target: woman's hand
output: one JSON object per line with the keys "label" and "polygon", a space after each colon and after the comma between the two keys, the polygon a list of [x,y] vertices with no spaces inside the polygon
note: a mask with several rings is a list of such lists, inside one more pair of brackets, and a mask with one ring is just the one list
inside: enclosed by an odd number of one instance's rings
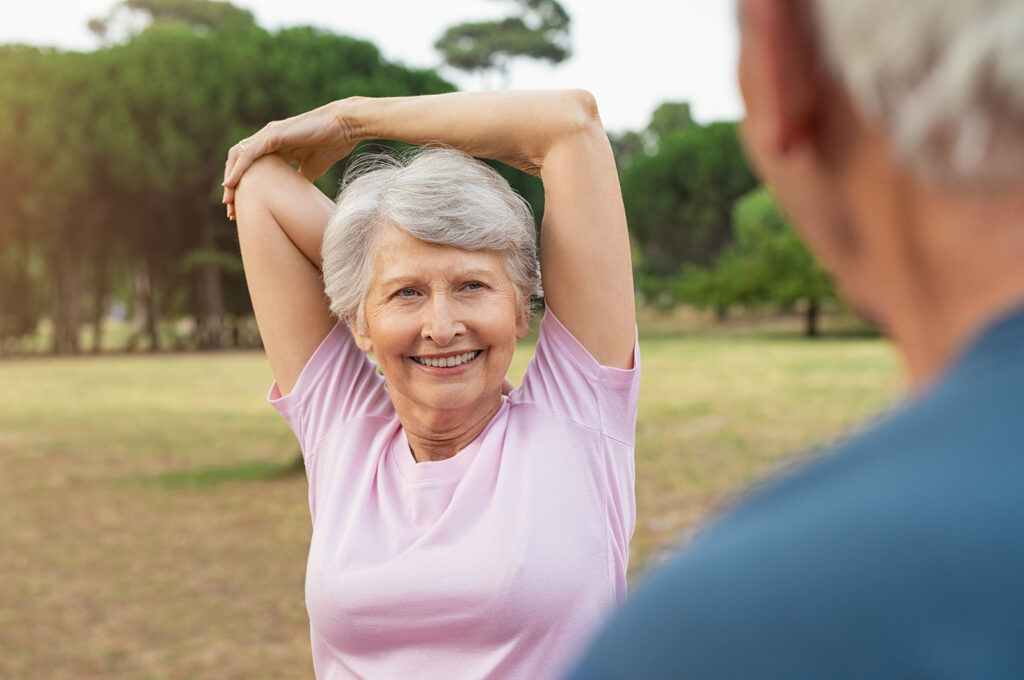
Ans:
{"label": "woman's hand", "polygon": [[297,163],[299,172],[310,181],[315,180],[341,159],[347,156],[361,139],[357,125],[349,118],[341,114],[339,102],[334,102],[310,111],[284,120],[271,122],[253,135],[230,147],[225,165],[223,202],[227,207],[228,219],[235,219],[234,200],[235,189],[243,175],[253,162],[264,155],[275,154],[290,164]]}

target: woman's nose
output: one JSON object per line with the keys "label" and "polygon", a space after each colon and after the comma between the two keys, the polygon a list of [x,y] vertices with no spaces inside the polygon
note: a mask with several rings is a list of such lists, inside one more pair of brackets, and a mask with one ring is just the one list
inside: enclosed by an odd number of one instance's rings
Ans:
{"label": "woman's nose", "polygon": [[465,331],[465,327],[455,306],[446,296],[435,296],[427,307],[422,333],[422,338],[431,340],[438,346],[446,346]]}

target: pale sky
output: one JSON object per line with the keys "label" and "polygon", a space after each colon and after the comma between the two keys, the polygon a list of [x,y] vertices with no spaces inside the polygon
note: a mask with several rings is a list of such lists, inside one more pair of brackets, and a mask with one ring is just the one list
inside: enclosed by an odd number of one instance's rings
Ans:
{"label": "pale sky", "polygon": [[[663,101],[689,101],[697,121],[736,120],[743,115],[735,74],[737,31],[732,0],[561,0],[572,19],[572,58],[558,66],[521,61],[513,66],[510,85],[516,88],[583,87],[595,93],[607,129],[616,131],[644,129],[654,108]],[[372,41],[388,59],[419,67],[438,67],[441,61],[432,44],[446,27],[460,22],[501,17],[513,11],[513,3],[496,0],[286,0],[238,0],[233,3],[253,11],[259,24],[270,29],[308,23]],[[86,27],[88,19],[105,15],[116,2],[109,0],[0,0],[0,43],[15,42],[88,50],[98,45]],[[479,89],[498,84],[443,68],[442,74],[463,89]]]}

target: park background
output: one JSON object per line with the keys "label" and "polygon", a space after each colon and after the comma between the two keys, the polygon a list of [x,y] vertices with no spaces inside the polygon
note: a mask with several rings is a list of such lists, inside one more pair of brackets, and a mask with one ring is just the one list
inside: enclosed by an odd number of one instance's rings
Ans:
{"label": "park background", "polygon": [[[696,3],[639,0],[623,11],[621,3],[538,0],[458,0],[442,11],[423,11],[432,3],[382,1],[375,17],[344,1],[336,14],[317,2],[231,4],[206,0],[127,0],[118,4],[100,2],[75,34],[56,34],[60,21],[18,35],[0,18],[0,217],[0,671],[0,677],[91,678],[299,678],[312,676],[302,582],[309,531],[305,481],[295,438],[264,400],[271,377],[259,347],[232,224],[225,220],[219,184],[226,148],[264,124],[348,95],[394,96],[491,87],[586,86],[598,97],[617,159],[633,244],[644,373],[637,438],[638,521],[630,555],[633,584],[743,491],[896,402],[900,380],[889,344],[847,309],[742,156],[735,121],[741,114],[730,59],[736,40],[731,0]],[[538,179],[498,166],[541,215],[544,197]],[[37,17],[61,12],[60,3],[8,3],[2,12]],[[531,338],[520,346],[509,376],[517,383],[533,350]],[[317,183],[333,196],[343,163]]]}

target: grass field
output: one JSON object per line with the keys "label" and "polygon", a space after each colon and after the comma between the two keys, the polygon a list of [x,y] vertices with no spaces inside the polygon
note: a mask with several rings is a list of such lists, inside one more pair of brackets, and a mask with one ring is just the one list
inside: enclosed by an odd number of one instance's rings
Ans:
{"label": "grass field", "polygon": [[[292,468],[298,450],[290,431],[263,400],[271,378],[261,353],[0,360],[0,678],[184,680],[190,678],[311,678],[312,674],[303,591],[304,566],[310,531],[304,477]],[[633,580],[729,498],[815,444],[826,441],[895,400],[901,382],[890,347],[879,339],[829,339],[810,341],[786,335],[702,334],[680,337],[654,332],[641,338],[644,377],[638,428],[637,464],[638,522],[632,546]],[[526,343],[517,354],[511,376],[520,376],[532,350]]]}

